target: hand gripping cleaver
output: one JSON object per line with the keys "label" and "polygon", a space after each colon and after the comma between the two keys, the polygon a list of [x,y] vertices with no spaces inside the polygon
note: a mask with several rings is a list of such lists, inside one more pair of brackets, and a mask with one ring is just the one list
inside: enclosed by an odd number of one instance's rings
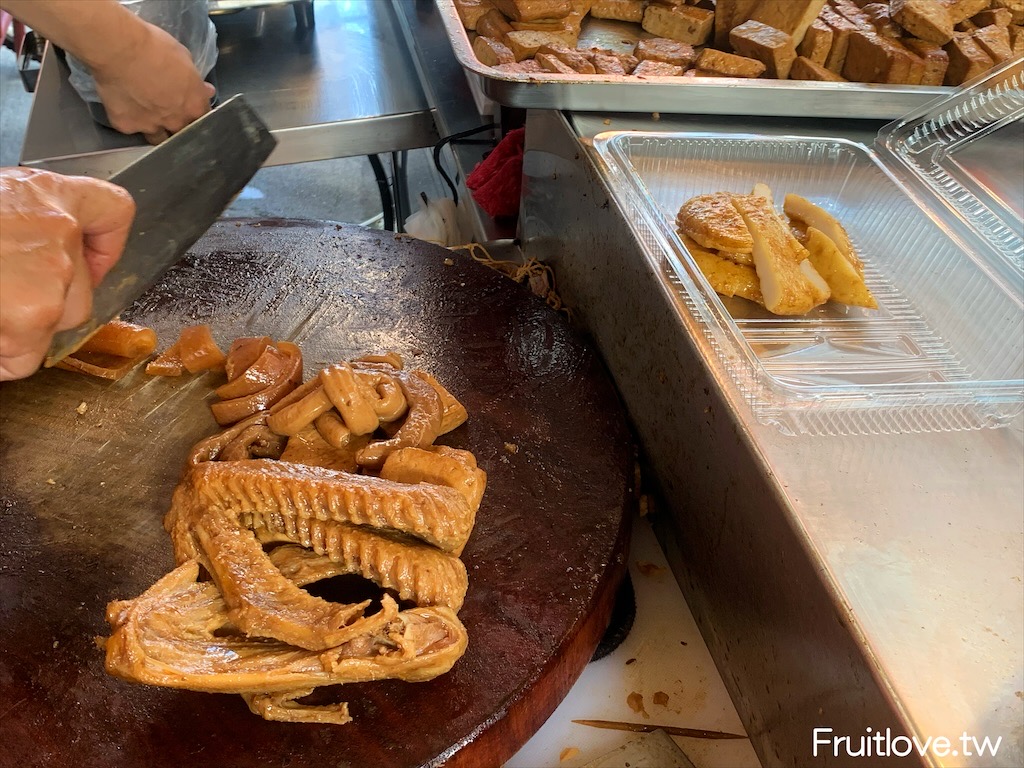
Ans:
{"label": "hand gripping cleaver", "polygon": [[82,325],[54,334],[44,365],[51,366],[76,350],[96,329],[112,319],[154,285],[166,270],[176,263],[216,220],[266,160],[277,143],[261,119],[241,96],[235,96],[160,144],[109,180],[130,192],[137,206],[135,218],[122,256],[94,291],[92,317]]}

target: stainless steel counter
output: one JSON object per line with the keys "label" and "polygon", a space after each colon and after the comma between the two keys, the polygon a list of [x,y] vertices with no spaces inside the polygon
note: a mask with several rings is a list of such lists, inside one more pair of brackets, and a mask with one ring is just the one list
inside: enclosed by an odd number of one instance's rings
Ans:
{"label": "stainless steel counter", "polygon": [[[670,512],[656,525],[670,561],[764,765],[891,765],[1010,766],[1024,763],[1024,418],[996,430],[833,438],[785,435],[757,422],[669,282],[665,267],[647,257],[588,152],[586,139],[603,130],[622,129],[786,133],[843,136],[871,144],[878,123],[708,118],[562,114],[538,111],[529,113],[522,226],[523,252],[553,264],[562,296],[594,337],[619,386]],[[856,757],[862,738],[889,733],[933,740],[923,756],[879,756],[877,741],[867,757]],[[986,738],[999,752],[979,754]]]}
{"label": "stainless steel counter", "polygon": [[[316,0],[316,25],[309,29],[299,28],[290,4],[215,16],[220,54],[216,68],[217,86],[222,97],[243,93],[265,120],[280,143],[267,164],[278,165],[431,146],[439,140],[434,121],[391,3],[372,0]],[[140,138],[122,135],[94,123],[84,103],[69,84],[67,68],[51,47],[44,58],[20,159],[24,165],[106,178],[149,149]]]}

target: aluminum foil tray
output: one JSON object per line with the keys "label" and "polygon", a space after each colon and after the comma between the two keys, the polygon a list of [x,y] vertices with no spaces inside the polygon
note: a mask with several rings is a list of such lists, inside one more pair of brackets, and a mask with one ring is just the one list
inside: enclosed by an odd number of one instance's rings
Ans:
{"label": "aluminum foil tray", "polygon": [[[643,78],[595,75],[523,74],[507,73],[481,63],[472,50],[471,43],[452,0],[435,0],[456,58],[471,79],[475,78],[483,94],[497,103],[508,107],[627,113],[706,114],[795,117],[832,117],[892,120],[949,93],[953,88],[853,83],[823,83],[806,81],[728,78],[689,79],[669,77]],[[641,37],[651,37],[636,24],[587,18],[584,23],[579,45],[630,51]]]}
{"label": "aluminum foil tray", "polygon": [[[651,259],[668,270],[684,311],[689,312],[723,361],[758,420],[790,434],[872,434],[999,427],[1024,410],[1024,288],[1018,272],[1005,269],[997,250],[944,209],[931,207],[914,185],[895,176],[869,147],[841,139],[708,134],[611,132],[595,136],[594,147],[606,168],[609,185]],[[680,205],[693,195],[718,191],[749,192],[756,181],[771,185],[778,205],[786,192],[801,194],[829,210],[844,223],[864,261],[866,281],[881,305],[876,311],[829,303],[802,317],[778,317],[743,299],[724,299],[713,291],[675,231],[674,219]]]}

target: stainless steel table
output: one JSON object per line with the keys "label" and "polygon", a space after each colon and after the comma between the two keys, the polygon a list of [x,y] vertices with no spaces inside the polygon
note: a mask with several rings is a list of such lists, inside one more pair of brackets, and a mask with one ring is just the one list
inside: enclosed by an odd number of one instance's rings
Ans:
{"label": "stainless steel table", "polygon": [[[610,192],[600,166],[588,149],[588,139],[603,130],[758,132],[843,136],[869,144],[880,126],[873,123],[669,116],[567,114],[531,110],[528,120],[521,238],[524,252],[554,266],[560,293],[596,341],[619,387],[670,512],[656,525],[671,564],[764,765],[878,765],[1015,766],[1024,760],[1024,417],[998,430],[843,437],[788,436],[757,421],[672,286],[664,264],[649,258]],[[896,736],[932,740],[922,757],[910,741],[894,742],[903,759],[890,749]],[[890,751],[880,757],[875,740],[867,757],[854,757],[877,732]]]}
{"label": "stainless steel table", "polygon": [[[279,165],[432,146],[439,139],[434,121],[391,3],[375,1],[316,0],[316,25],[300,28],[290,4],[215,16],[220,54],[215,71],[221,97],[243,93],[263,117],[280,142],[267,165]],[[85,105],[67,81],[68,69],[51,46],[44,56],[21,156],[22,165],[106,178],[149,149],[139,137],[124,136],[94,123]]]}

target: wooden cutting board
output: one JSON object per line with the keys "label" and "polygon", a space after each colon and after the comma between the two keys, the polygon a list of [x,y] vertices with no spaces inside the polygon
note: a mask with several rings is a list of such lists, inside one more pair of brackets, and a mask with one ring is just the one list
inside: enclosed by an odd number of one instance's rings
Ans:
{"label": "wooden cutting board", "polygon": [[515,752],[545,720],[586,664],[606,625],[616,587],[624,571],[628,521],[634,509],[634,444],[613,385],[599,358],[563,317],[517,284],[464,255],[389,233],[317,221],[220,221],[164,279],[123,316],[154,328],[166,347],[186,324],[209,323],[224,349],[237,336],[265,334],[301,345],[307,378],[334,361],[392,348],[445,383],[469,410],[469,422],[438,441],[474,452],[489,482],[465,559],[471,586],[460,616],[470,635],[469,650],[450,673],[427,683],[378,682],[343,687],[355,722],[342,726],[270,723],[251,714],[239,696],[154,688],[107,676],[95,638],[107,634],[104,612],[108,601],[137,596],[172,567],[171,549],[161,521],[191,445],[217,430],[208,408],[223,373],[157,379],[137,370],[116,384],[53,369],[0,387],[0,649],[0,766],[293,767],[435,766],[497,766]]}

